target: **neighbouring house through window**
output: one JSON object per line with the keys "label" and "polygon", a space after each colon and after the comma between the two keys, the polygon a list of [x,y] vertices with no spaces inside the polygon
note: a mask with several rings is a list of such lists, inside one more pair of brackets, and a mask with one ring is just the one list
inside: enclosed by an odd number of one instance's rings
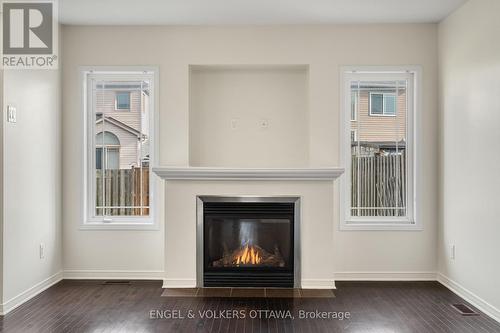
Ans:
{"label": "neighbouring house through window", "polygon": [[[150,162],[152,157],[152,118],[153,108],[152,98],[153,72],[138,72],[134,74],[130,72],[94,72],[86,72],[86,85],[87,143],[87,213],[86,223],[94,224],[99,223],[137,224],[152,223],[151,214],[152,203],[151,196],[152,187]],[[125,113],[121,112],[124,108],[130,112]]]}
{"label": "neighbouring house through window", "polygon": [[397,226],[415,226],[414,209],[414,172],[413,168],[414,154],[413,143],[414,123],[413,119],[415,95],[415,73],[403,70],[399,72],[344,72],[345,83],[346,119],[345,127],[346,149],[346,178],[344,203],[346,204],[344,227],[357,226],[367,226],[371,228],[378,225],[386,227]]}

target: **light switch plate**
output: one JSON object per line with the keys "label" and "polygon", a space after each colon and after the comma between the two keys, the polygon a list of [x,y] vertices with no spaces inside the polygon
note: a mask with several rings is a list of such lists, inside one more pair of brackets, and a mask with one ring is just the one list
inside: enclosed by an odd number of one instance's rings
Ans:
{"label": "light switch plate", "polygon": [[17,111],[15,107],[13,106],[7,106],[7,122],[14,123],[16,123],[17,119]]}
{"label": "light switch plate", "polygon": [[235,118],[234,118],[232,119],[231,120],[231,129],[235,130],[236,129],[238,128],[238,123],[239,119]]}

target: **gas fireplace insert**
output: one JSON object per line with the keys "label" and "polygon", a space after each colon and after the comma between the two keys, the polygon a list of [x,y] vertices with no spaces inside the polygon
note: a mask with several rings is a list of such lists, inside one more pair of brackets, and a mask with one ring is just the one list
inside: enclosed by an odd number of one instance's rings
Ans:
{"label": "gas fireplace insert", "polygon": [[298,238],[298,224],[296,220],[298,209],[298,198],[236,198],[214,197],[199,197],[199,218],[199,261],[200,281],[204,287],[292,287],[297,286],[295,278],[299,263],[296,254]]}

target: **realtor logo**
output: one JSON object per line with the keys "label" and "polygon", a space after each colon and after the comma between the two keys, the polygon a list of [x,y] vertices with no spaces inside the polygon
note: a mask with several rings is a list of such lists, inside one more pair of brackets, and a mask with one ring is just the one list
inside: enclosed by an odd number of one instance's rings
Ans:
{"label": "realtor logo", "polygon": [[55,32],[57,25],[55,25],[55,11],[56,3],[53,1],[25,1],[21,2],[13,1],[7,1],[2,3],[3,26],[2,65],[7,68],[27,68],[31,69],[50,68],[57,68],[57,57],[55,53],[55,42],[57,42]]}

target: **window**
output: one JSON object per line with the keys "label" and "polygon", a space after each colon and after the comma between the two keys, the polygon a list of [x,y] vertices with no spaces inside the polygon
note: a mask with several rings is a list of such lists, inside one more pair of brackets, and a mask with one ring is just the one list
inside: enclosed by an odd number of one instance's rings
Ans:
{"label": "window", "polygon": [[391,93],[370,92],[370,116],[396,116],[396,94]]}
{"label": "window", "polygon": [[130,96],[131,92],[129,91],[122,91],[120,92],[116,92],[115,107],[118,110],[129,110],[130,108]]}
{"label": "window", "polygon": [[[154,72],[105,72],[89,71],[85,73],[85,108],[87,123],[86,141],[87,146],[86,199],[86,215],[84,227],[93,227],[101,225],[113,226],[153,225],[153,178],[151,171],[153,136],[153,114],[154,110],[153,95]],[[137,102],[138,107],[130,108],[131,95]],[[131,110],[125,114],[115,111],[122,108]]]}
{"label": "window", "polygon": [[351,94],[351,116],[350,120],[352,121],[356,121],[357,118],[356,117],[357,102],[358,98],[357,94]]}
{"label": "window", "polygon": [[[345,216],[341,225],[342,229],[418,229],[414,213],[415,190],[414,167],[414,130],[415,88],[418,71],[394,70],[384,72],[355,70],[344,73],[345,118],[345,159],[346,171],[344,181],[344,192],[343,199]],[[356,122],[352,122],[353,116],[353,96],[357,96],[354,110]],[[388,116],[372,118],[371,115]]]}
{"label": "window", "polygon": [[357,131],[354,129],[355,130],[351,129],[350,134],[350,138],[352,143],[353,142],[357,141]]}
{"label": "window", "polygon": [[95,143],[96,141],[96,170],[110,169],[115,170],[119,169],[119,160],[120,144],[119,140],[116,135],[110,132],[101,132],[96,135]]}

